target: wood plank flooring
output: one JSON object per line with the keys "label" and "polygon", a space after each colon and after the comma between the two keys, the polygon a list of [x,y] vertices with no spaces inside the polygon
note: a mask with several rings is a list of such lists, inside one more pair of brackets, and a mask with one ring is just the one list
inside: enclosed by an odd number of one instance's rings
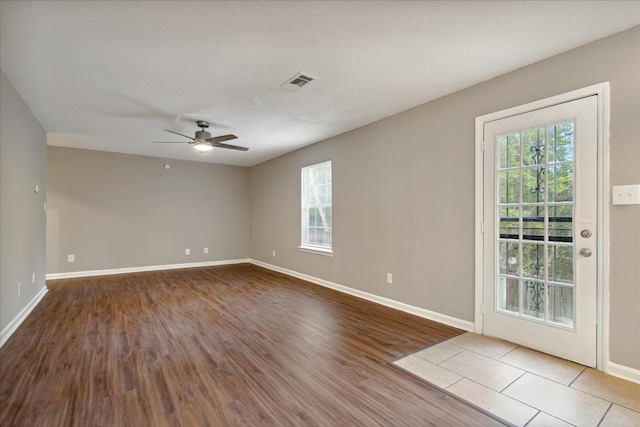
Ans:
{"label": "wood plank flooring", "polygon": [[500,426],[497,421],[390,365],[390,361],[412,351],[459,334],[459,330],[400,312],[249,264],[50,281],[50,291],[0,351],[0,425],[5,426],[453,426]]}

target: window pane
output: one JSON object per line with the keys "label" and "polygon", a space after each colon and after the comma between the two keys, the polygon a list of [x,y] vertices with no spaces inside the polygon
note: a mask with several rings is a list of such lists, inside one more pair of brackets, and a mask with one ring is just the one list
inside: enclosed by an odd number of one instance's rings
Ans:
{"label": "window pane", "polygon": [[302,245],[311,245],[331,248],[331,232],[332,228],[331,205],[331,162],[326,162],[321,164],[302,168],[302,178],[303,182],[302,191],[303,208],[302,223]]}
{"label": "window pane", "polygon": [[550,245],[548,248],[548,280],[572,284],[573,282],[573,246],[562,246]]}
{"label": "window pane", "polygon": [[543,203],[545,200],[544,196],[545,190],[545,171],[544,167],[538,167],[536,168],[528,168],[522,170],[522,190],[523,188],[522,199],[522,203]]}
{"label": "window pane", "polygon": [[524,281],[524,291],[523,314],[526,316],[543,319],[545,310],[545,286],[544,282],[536,281],[530,280],[532,281]]}
{"label": "window pane", "polygon": [[504,135],[498,138],[498,142],[500,161],[500,168],[503,169],[516,167],[520,166],[520,134],[511,134],[509,135]]}
{"label": "window pane", "polygon": [[549,242],[564,242],[571,243],[573,234],[573,205],[568,204],[566,205],[559,205],[549,206]]}
{"label": "window pane", "polygon": [[519,293],[518,286],[519,282],[518,279],[499,277],[498,282],[498,309],[504,311],[509,311],[515,313],[519,313]]}
{"label": "window pane", "polygon": [[537,206],[523,206],[523,240],[531,240],[544,241],[545,213],[545,207],[541,205]]}
{"label": "window pane", "polygon": [[573,201],[573,179],[574,177],[573,164],[562,164],[549,167],[549,178],[548,182],[549,192],[549,202],[562,202]]}
{"label": "window pane", "polygon": [[574,300],[573,302],[574,293],[572,287],[563,286],[549,285],[549,321],[569,327],[574,327]]}
{"label": "window pane", "polygon": [[502,240],[499,244],[499,270],[500,274],[517,275],[519,274],[519,243],[513,242],[502,242]]}
{"label": "window pane", "polygon": [[544,244],[530,244],[522,244],[522,264],[523,276],[538,279],[544,279],[545,257],[544,248]]}
{"label": "window pane", "polygon": [[522,156],[524,165],[540,165],[545,163],[546,150],[545,141],[545,131],[544,127],[539,129],[534,129],[523,132],[523,151]]}
{"label": "window pane", "polygon": [[503,171],[499,172],[499,199],[501,204],[511,204],[520,202],[520,170],[513,170],[511,171]]}
{"label": "window pane", "polygon": [[574,122],[567,122],[553,125],[548,127],[549,139],[549,163],[562,162],[572,162],[574,159]]}
{"label": "window pane", "polygon": [[310,208],[308,212],[308,226],[315,226],[316,224],[315,217],[316,219],[317,210],[314,208]]}
{"label": "window pane", "polygon": [[500,212],[499,237],[502,239],[519,239],[520,209],[517,207],[499,207]]}

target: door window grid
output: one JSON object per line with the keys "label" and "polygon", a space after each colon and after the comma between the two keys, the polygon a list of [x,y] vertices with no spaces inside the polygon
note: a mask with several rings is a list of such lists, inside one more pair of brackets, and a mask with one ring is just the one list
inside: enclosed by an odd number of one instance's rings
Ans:
{"label": "door window grid", "polygon": [[496,290],[499,297],[495,308],[506,313],[527,317],[570,328],[574,328],[573,311],[574,302],[573,281],[573,223],[574,121],[566,121],[546,126],[497,136],[497,194],[499,219],[496,229],[499,243],[496,249],[498,262]]}

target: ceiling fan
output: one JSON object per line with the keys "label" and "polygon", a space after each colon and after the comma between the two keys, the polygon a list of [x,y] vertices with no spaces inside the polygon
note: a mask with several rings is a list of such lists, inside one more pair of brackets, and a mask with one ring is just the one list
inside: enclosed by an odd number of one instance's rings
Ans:
{"label": "ceiling fan", "polygon": [[187,143],[193,145],[195,149],[201,153],[210,152],[214,147],[238,150],[243,151],[248,151],[248,148],[229,144],[225,144],[222,142],[239,138],[232,134],[225,135],[214,137],[213,138],[209,132],[205,131],[210,125],[210,123],[206,121],[197,121],[196,125],[202,129],[195,132],[195,138],[185,135],[166,129],[165,131],[188,138],[190,141],[172,142],[174,141],[153,141],[156,143]]}

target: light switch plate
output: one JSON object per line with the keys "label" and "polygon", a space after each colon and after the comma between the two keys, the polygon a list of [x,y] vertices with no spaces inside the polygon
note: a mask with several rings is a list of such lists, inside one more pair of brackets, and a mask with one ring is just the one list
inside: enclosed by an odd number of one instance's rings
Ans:
{"label": "light switch plate", "polygon": [[640,204],[640,185],[625,185],[621,186],[612,186],[612,205],[621,205]]}

